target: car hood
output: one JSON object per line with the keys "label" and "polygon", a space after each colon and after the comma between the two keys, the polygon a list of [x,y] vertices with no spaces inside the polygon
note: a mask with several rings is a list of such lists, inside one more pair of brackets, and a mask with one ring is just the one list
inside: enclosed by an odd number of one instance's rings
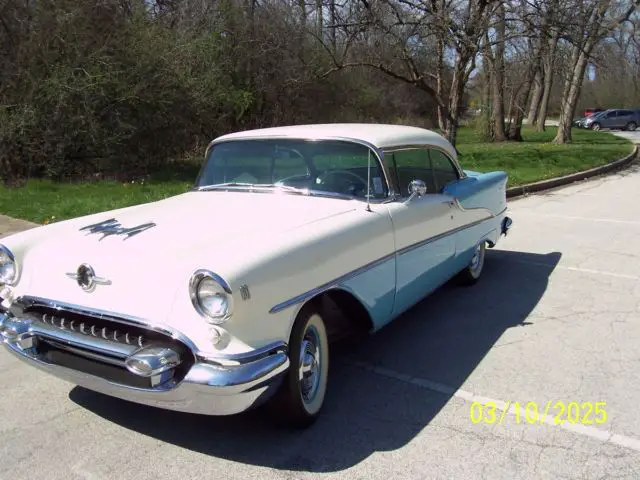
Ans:
{"label": "car hood", "polygon": [[[150,305],[146,298],[153,297],[158,309],[162,303],[165,313],[170,308],[169,302],[175,295],[176,283],[184,283],[196,267],[216,269],[216,257],[228,265],[230,257],[241,256],[250,248],[255,252],[268,237],[286,232],[301,226],[352,211],[360,204],[356,201],[304,196],[282,193],[210,192],[191,192],[164,200],[52,225],[50,232],[32,245],[25,263],[25,278],[21,290],[26,290],[29,294],[102,309],[116,304],[121,311],[134,312],[140,316],[148,312],[140,310],[140,304]],[[98,285],[93,292],[83,291],[71,277],[82,263],[91,265],[97,276],[111,283],[105,286]],[[104,232],[81,228],[114,219],[118,222],[117,228],[127,229],[151,223],[156,224],[128,237],[126,232],[104,236]],[[123,305],[123,299],[127,299],[128,305]]]}

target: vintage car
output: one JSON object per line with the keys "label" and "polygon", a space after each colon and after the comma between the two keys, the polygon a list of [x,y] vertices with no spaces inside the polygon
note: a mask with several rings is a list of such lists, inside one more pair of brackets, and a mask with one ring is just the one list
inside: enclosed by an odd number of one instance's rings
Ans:
{"label": "vintage car", "polygon": [[460,168],[455,148],[441,136],[428,130],[407,126],[368,124],[328,124],[262,129],[224,135],[212,141],[193,190],[160,201],[77,218],[21,232],[0,240],[0,333],[8,351],[33,366],[88,389],[146,405],[201,414],[220,415],[239,413],[268,401],[267,409],[291,424],[306,426],[318,416],[326,394],[329,363],[329,339],[355,329],[376,332],[452,277],[470,285],[482,274],[486,247],[493,247],[512,224],[506,213],[505,172],[479,173]]}

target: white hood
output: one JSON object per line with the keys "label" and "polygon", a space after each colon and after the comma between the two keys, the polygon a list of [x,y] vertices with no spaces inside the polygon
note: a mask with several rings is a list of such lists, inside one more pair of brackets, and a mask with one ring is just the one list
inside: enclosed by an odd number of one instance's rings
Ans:
{"label": "white hood", "polygon": [[[361,202],[286,194],[208,191],[187,193],[161,201],[101,214],[88,219],[79,219],[59,225],[30,249],[25,264],[25,284],[21,285],[28,293],[95,308],[118,305],[124,310],[123,299],[127,299],[126,312],[144,317],[148,312],[150,296],[159,311],[168,311],[175,295],[176,278],[188,279],[200,257],[206,256],[210,260],[212,255],[227,259],[231,256],[242,255],[244,250],[236,245],[250,243],[258,248],[261,241],[272,235],[356,209]],[[104,237],[101,233],[89,233],[79,228],[114,218],[124,229],[152,222],[156,225],[128,238],[124,235],[112,235]],[[107,286],[99,286],[91,293],[84,292],[66,273],[75,273],[79,265],[84,263],[90,264],[98,277],[103,277],[112,283]],[[214,269],[216,265],[199,265]],[[140,301],[135,305],[131,304],[137,297]]]}

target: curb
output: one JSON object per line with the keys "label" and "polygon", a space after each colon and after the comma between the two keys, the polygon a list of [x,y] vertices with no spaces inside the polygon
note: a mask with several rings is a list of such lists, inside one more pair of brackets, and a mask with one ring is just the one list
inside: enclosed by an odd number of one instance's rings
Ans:
{"label": "curb", "polygon": [[607,164],[589,169],[584,171],[529,184],[512,187],[506,190],[506,197],[511,198],[566,185],[577,181],[584,180],[591,177],[607,173],[611,171],[625,167],[632,162],[638,154],[639,147],[636,145],[631,153],[627,156],[611,162]]}

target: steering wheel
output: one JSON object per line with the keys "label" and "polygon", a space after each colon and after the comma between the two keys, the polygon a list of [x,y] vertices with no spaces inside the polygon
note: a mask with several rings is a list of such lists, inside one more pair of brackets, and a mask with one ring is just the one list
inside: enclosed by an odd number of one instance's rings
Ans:
{"label": "steering wheel", "polygon": [[317,178],[320,184],[325,183],[326,179],[331,176],[340,175],[344,175],[353,177],[358,180],[358,182],[362,184],[365,189],[367,185],[367,181],[357,174],[351,171],[345,170],[329,170],[319,175]]}

